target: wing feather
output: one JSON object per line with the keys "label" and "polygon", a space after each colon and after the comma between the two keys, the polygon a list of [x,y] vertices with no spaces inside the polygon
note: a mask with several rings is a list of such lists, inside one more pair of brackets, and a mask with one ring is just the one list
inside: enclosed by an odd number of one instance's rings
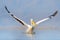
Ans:
{"label": "wing feather", "polygon": [[29,27],[31,25],[29,25],[20,19],[18,18],[9,11],[5,5],[5,7],[6,11],[15,19],[20,23],[25,26]]}
{"label": "wing feather", "polygon": [[41,23],[47,20],[51,19],[56,16],[56,15],[58,12],[59,11],[55,11],[54,14],[53,14],[48,17],[37,22],[35,23],[37,24]]}

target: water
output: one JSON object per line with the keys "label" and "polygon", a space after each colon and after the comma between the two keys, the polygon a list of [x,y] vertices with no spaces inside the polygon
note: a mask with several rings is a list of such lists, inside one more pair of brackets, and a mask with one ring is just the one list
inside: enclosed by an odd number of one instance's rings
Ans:
{"label": "water", "polygon": [[0,30],[0,40],[60,40],[60,31],[58,30],[41,30],[35,31],[35,34],[26,34],[24,31],[20,30]]}

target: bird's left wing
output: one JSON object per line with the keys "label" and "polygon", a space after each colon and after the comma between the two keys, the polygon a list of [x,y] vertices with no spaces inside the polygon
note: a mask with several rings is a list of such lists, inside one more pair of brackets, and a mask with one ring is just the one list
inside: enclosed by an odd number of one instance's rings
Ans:
{"label": "bird's left wing", "polygon": [[29,27],[31,25],[29,25],[20,19],[18,18],[9,11],[5,5],[5,7],[6,11],[15,19],[20,23],[25,26]]}
{"label": "bird's left wing", "polygon": [[41,23],[47,20],[51,19],[56,16],[56,15],[58,12],[59,11],[55,11],[54,14],[53,14],[48,17],[37,22],[35,23],[37,24]]}

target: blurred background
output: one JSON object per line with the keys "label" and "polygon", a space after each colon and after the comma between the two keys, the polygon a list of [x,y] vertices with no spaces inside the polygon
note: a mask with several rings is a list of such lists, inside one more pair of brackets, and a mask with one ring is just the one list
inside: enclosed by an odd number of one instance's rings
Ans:
{"label": "blurred background", "polygon": [[[9,33],[9,32],[8,33],[6,31],[8,31],[8,30],[6,30],[6,27],[8,29],[10,28],[10,29],[12,28],[12,29],[16,29],[16,26],[17,28],[22,27],[22,25],[14,19],[7,12],[4,7],[5,7],[5,4],[9,10],[9,11],[11,11],[14,15],[26,22],[26,23],[30,24],[30,19],[33,18],[36,23],[38,21],[43,19],[54,13],[55,11],[58,10],[58,14],[56,15],[57,16],[50,20],[48,20],[38,25],[38,28],[41,28],[42,27],[42,28],[46,28],[46,27],[54,27],[57,28],[58,31],[60,31],[60,30],[58,30],[58,29],[60,29],[60,0],[0,0],[0,28],[1,30],[0,31],[1,31],[0,35],[2,35],[0,37],[2,36],[2,38],[5,38],[6,37],[7,38],[7,37],[12,39],[13,38],[13,35],[14,33],[12,34],[12,32]],[[45,36],[42,37],[43,40],[43,37],[45,37]],[[51,38],[51,36],[48,39]],[[59,39],[60,36],[58,38]],[[52,34],[53,35],[54,33]],[[8,35],[10,35],[8,36]],[[53,36],[55,38],[55,37]],[[3,31],[4,30],[4,31]],[[5,34],[6,33],[6,34]],[[4,34],[4,35],[3,35]],[[56,35],[56,34],[55,34]],[[60,35],[60,34],[59,34]],[[7,35],[7,36],[6,35]],[[12,36],[11,36],[12,35]],[[5,37],[4,36],[5,36]]]}

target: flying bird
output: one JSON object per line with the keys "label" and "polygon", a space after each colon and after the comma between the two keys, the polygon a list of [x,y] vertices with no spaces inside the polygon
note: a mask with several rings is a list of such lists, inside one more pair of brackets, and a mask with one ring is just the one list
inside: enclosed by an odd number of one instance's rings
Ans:
{"label": "flying bird", "polygon": [[56,14],[59,12],[57,11],[56,11],[51,15],[44,19],[40,20],[36,22],[32,19],[31,20],[31,25],[28,24],[22,20],[18,18],[10,12],[7,8],[7,6],[5,6],[6,11],[15,19],[24,26],[28,27],[26,31],[26,33],[33,33],[34,28],[39,24],[47,20],[51,19],[56,16]]}

